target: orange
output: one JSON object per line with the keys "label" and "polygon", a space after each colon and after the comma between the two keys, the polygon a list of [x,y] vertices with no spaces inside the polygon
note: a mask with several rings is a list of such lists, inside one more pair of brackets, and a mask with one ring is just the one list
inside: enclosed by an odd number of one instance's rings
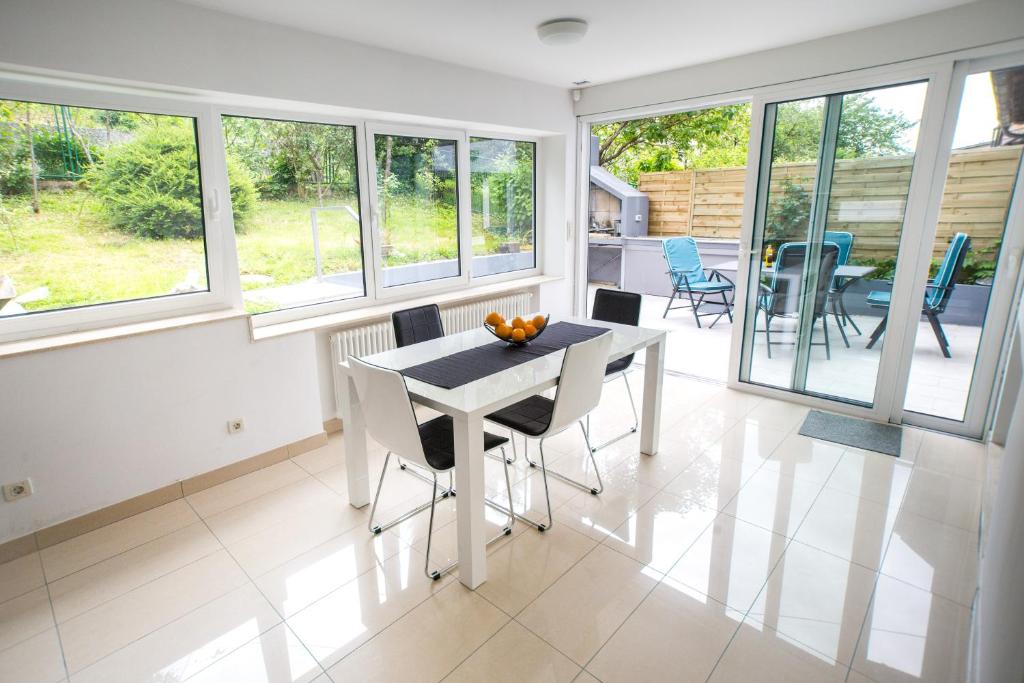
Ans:
{"label": "orange", "polygon": [[486,315],[485,322],[494,327],[496,327],[504,323],[505,322],[501,315],[494,311],[493,311]]}
{"label": "orange", "polygon": [[532,323],[534,327],[538,330],[542,329],[545,325],[546,321],[544,316],[539,314],[533,318]]}
{"label": "orange", "polygon": [[502,323],[496,326],[495,331],[496,335],[503,339],[507,339],[512,336],[513,330],[509,325]]}
{"label": "orange", "polygon": [[513,328],[518,329],[523,329],[526,323],[522,318],[517,316],[513,320],[511,324]]}
{"label": "orange", "polygon": [[525,340],[526,336],[526,332],[521,328],[514,328],[512,331],[512,340],[517,342]]}
{"label": "orange", "polygon": [[527,338],[531,338],[536,335],[537,329],[531,323],[527,323],[523,329]]}

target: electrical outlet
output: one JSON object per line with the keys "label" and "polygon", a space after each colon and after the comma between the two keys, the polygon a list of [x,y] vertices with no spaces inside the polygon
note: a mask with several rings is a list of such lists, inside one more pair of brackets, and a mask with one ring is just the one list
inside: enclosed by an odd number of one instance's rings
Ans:
{"label": "electrical outlet", "polygon": [[237,418],[235,419],[229,420],[227,424],[228,432],[232,434],[238,433],[244,430],[244,420],[241,418]]}
{"label": "electrical outlet", "polygon": [[24,480],[3,485],[2,489],[4,500],[9,502],[30,496],[33,492],[33,487],[30,479]]}

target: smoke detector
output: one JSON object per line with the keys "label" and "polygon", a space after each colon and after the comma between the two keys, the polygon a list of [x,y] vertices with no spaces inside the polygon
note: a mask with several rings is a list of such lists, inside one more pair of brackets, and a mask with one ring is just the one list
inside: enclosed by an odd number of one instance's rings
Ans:
{"label": "smoke detector", "polygon": [[537,34],[542,43],[549,45],[566,45],[578,42],[583,38],[589,28],[586,21],[576,18],[562,18],[548,21],[537,26]]}

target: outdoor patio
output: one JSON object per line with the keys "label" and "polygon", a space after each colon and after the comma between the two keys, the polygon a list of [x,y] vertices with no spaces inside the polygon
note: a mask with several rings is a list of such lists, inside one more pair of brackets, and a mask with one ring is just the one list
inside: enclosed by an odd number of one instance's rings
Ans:
{"label": "outdoor patio", "polygon": [[[927,321],[919,324],[906,408],[914,411],[960,419],[965,406],[981,327],[943,323],[953,358],[943,358]],[[698,328],[689,309],[672,310],[662,318],[668,298],[644,294],[640,325],[669,331],[665,366],[670,371],[718,382],[727,382],[730,347],[733,328],[725,316],[709,329],[713,317],[701,318],[702,328]],[[839,396],[853,401],[870,402],[874,390],[881,344],[872,349],[866,349],[867,337],[877,324],[878,318],[855,314],[854,319],[864,334],[859,336],[847,326],[851,348],[845,348],[833,317],[829,319],[831,360],[826,360],[824,346],[814,346],[807,384],[810,391]],[[755,354],[752,367],[752,378],[759,383],[788,387],[794,354],[792,346],[772,343],[772,359],[767,358],[764,333],[758,332],[755,339]],[[775,320],[772,325],[773,342],[791,340],[795,321]],[[815,326],[814,342],[819,345],[823,340],[820,323]],[[590,284],[588,310],[595,290],[603,285]],[[764,319],[760,317],[758,330],[762,329]]]}

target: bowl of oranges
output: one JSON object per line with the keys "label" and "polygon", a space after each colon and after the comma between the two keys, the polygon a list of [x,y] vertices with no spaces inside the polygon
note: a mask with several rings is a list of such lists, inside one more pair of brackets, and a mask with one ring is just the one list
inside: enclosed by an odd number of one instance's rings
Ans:
{"label": "bowl of oranges", "polygon": [[491,312],[485,317],[484,327],[498,338],[515,346],[522,346],[537,338],[547,326],[549,317],[539,314],[531,318],[518,316],[507,322],[498,312]]}

